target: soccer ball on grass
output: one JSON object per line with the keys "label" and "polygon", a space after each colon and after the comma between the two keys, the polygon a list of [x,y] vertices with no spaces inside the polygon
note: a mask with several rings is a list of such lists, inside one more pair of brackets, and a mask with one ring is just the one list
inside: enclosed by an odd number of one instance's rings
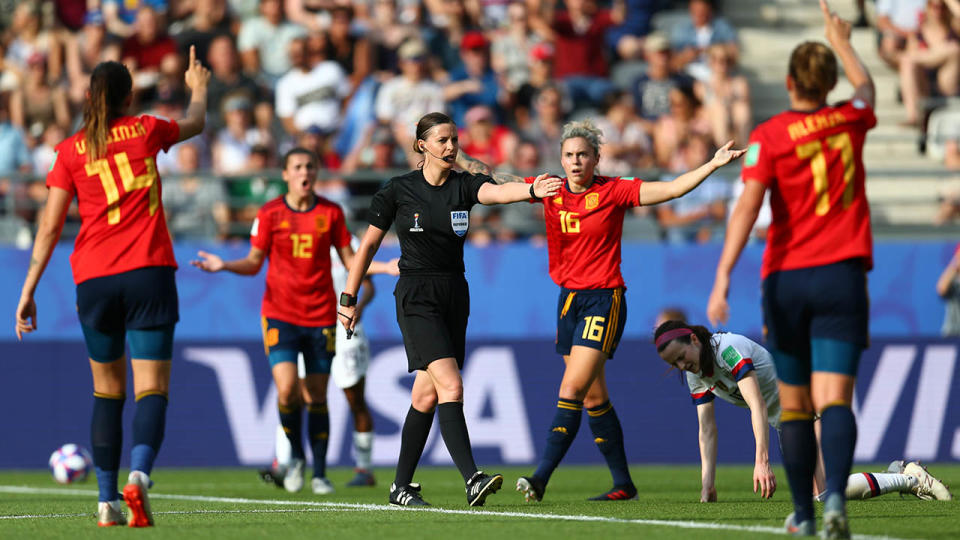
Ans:
{"label": "soccer ball on grass", "polygon": [[70,443],[62,446],[52,453],[49,460],[49,465],[53,477],[55,481],[61,484],[69,484],[75,482],[81,482],[86,480],[92,466],[92,461],[90,455],[87,450],[75,444]]}

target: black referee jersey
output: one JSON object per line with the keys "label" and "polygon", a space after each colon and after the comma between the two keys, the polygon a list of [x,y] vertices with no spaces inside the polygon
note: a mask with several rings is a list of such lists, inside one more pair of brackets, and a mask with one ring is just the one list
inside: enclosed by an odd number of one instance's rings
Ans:
{"label": "black referee jersey", "polygon": [[464,273],[463,250],[465,238],[469,225],[469,211],[478,201],[477,195],[482,184],[494,181],[490,176],[451,171],[445,183],[439,186],[433,186],[426,181],[420,169],[390,179],[375,195],[370,206],[369,223],[385,231],[393,224],[400,241],[401,253],[399,268],[402,274],[435,273]]}

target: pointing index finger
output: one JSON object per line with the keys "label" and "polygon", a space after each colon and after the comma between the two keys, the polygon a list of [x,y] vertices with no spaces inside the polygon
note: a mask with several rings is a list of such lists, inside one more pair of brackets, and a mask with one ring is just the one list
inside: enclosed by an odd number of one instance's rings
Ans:
{"label": "pointing index finger", "polygon": [[191,67],[195,64],[196,60],[195,44],[190,46],[189,55],[189,67]]}

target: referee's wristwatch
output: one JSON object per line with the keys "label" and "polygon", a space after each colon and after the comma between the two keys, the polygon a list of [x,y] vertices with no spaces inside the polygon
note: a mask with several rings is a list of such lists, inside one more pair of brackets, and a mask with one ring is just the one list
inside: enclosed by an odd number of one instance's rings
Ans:
{"label": "referee's wristwatch", "polygon": [[341,306],[348,307],[352,307],[357,305],[357,296],[349,294],[343,291],[340,296],[339,302]]}

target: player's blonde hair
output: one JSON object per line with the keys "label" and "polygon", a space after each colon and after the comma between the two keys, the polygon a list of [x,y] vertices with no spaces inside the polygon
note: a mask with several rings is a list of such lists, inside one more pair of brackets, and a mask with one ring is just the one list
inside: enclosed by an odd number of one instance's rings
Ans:
{"label": "player's blonde hair", "polygon": [[791,53],[789,64],[789,75],[793,79],[795,91],[799,97],[822,103],[826,100],[827,95],[837,83],[838,75],[838,65],[836,56],[831,49],[822,43],[809,41],[800,44]]}
{"label": "player's blonde hair", "polygon": [[584,138],[592,148],[598,157],[600,153],[600,146],[602,142],[603,133],[592,121],[588,119],[566,123],[563,127],[560,143],[561,148],[566,140],[574,138]]}

